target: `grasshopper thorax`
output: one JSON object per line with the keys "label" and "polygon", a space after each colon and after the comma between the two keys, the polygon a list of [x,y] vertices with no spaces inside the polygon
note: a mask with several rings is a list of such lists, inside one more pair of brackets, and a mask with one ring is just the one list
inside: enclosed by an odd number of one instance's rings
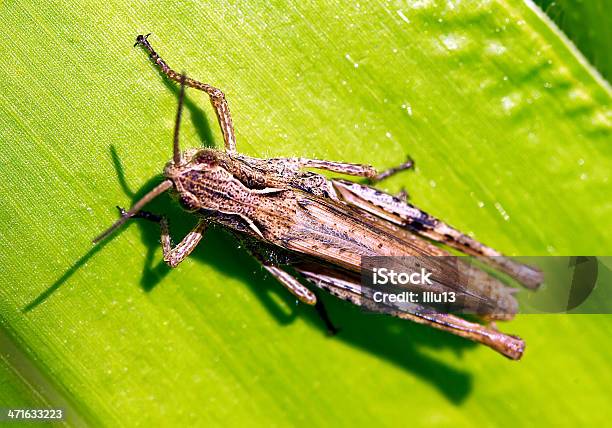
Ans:
{"label": "grasshopper thorax", "polygon": [[232,174],[227,168],[226,155],[218,150],[206,148],[207,149],[191,149],[182,153],[177,164],[173,159],[167,163],[164,169],[164,177],[172,183],[172,191],[177,197],[182,207],[188,211],[196,211],[200,209],[216,210],[221,206],[226,206],[239,201],[245,195],[247,190]]}

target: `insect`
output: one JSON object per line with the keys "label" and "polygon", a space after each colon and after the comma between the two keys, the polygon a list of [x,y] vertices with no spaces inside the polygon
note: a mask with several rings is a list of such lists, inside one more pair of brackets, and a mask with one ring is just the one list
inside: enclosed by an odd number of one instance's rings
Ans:
{"label": "insect", "polygon": [[[260,159],[238,154],[232,120],[225,96],[221,90],[176,72],[156,53],[146,36],[138,35],[135,44],[143,47],[164,75],[181,85],[175,125],[172,158],[163,169],[164,180],[127,211],[120,209],[121,216],[111,227],[94,239],[95,244],[105,238],[131,218],[143,218],[159,223],[164,262],[174,268],[195,249],[210,223],[217,223],[234,233],[264,268],[302,303],[317,305],[317,295],[283,267],[290,266],[311,284],[358,305],[367,305],[369,297],[360,281],[362,256],[411,256],[433,265],[434,290],[451,290],[461,296],[465,304],[480,308],[483,320],[509,319],[518,308],[511,289],[485,271],[469,265],[461,265],[461,269],[475,279],[468,289],[453,283],[443,259],[451,253],[430,242],[438,242],[467,254],[472,255],[530,288],[536,288],[543,280],[539,270],[513,261],[410,204],[403,198],[380,192],[371,185],[397,172],[412,167],[412,160],[380,173],[368,165],[299,158]],[[225,151],[204,148],[179,151],[179,132],[185,87],[202,90],[209,96],[223,135]],[[388,310],[391,315],[421,323],[482,343],[512,359],[520,359],[525,344],[520,338],[499,332],[493,327],[467,321],[455,315],[425,312],[417,308],[410,311]],[[198,216],[196,226],[177,245],[172,246],[167,219],[142,210],[147,203],[166,191],[172,192],[185,210]],[[325,170],[369,179],[368,185],[341,179],[328,179],[305,168]],[[329,329],[334,329],[323,308],[321,313]]]}

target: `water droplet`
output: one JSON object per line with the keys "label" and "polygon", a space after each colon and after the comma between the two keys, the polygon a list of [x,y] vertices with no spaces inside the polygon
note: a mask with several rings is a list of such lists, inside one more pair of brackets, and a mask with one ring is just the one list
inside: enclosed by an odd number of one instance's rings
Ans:
{"label": "water droplet", "polygon": [[478,205],[479,208],[483,208],[485,205],[486,204],[482,201],[478,201],[477,205]]}
{"label": "water droplet", "polygon": [[579,163],[577,164],[581,166],[585,164],[585,160],[581,158],[576,161]]}
{"label": "water droplet", "polygon": [[502,107],[504,110],[504,111],[508,112],[514,108],[516,104],[514,102],[510,97],[506,96],[501,99]]}
{"label": "water droplet", "polygon": [[500,55],[506,52],[507,48],[505,46],[498,42],[493,41],[488,44],[486,48],[486,52],[493,55]]}
{"label": "water droplet", "polygon": [[436,4],[431,0],[417,0],[413,2],[412,1],[411,7],[414,9],[424,9]]}
{"label": "water droplet", "polygon": [[447,35],[442,38],[442,42],[447,49],[450,50],[456,50],[460,48],[461,41],[460,40],[457,36],[450,34],[448,35]]}
{"label": "water droplet", "polygon": [[396,10],[397,14],[399,15],[402,20],[408,24],[410,24],[410,21],[408,17],[406,17],[402,11],[403,10]]}
{"label": "water droplet", "polygon": [[350,55],[351,54],[347,54],[349,53],[345,54],[345,58],[350,62],[353,64],[354,68],[358,68],[359,66],[359,64],[352,59]]}
{"label": "water droplet", "polygon": [[495,207],[501,215],[504,220],[507,221],[508,221],[510,217],[509,216],[503,207],[499,202],[496,202],[494,205]]}
{"label": "water droplet", "polygon": [[492,85],[495,82],[491,79],[486,79],[482,81],[481,81],[479,85],[480,89],[484,89]]}
{"label": "water droplet", "polygon": [[588,101],[589,99],[589,95],[584,89],[580,88],[575,88],[571,90],[570,90],[568,94],[568,96],[571,100],[582,101]]}
{"label": "water droplet", "polygon": [[533,144],[535,144],[539,143],[539,139],[537,134],[533,132],[529,132],[527,136],[528,141]]}
{"label": "water droplet", "polygon": [[590,120],[591,124],[595,127],[604,129],[609,130],[610,127],[612,127],[612,121],[607,117],[612,116],[611,112],[604,110],[597,110],[592,114]]}
{"label": "water droplet", "polygon": [[411,116],[412,116],[413,113],[411,105],[407,102],[403,104],[402,104],[401,108],[407,111],[408,115]]}

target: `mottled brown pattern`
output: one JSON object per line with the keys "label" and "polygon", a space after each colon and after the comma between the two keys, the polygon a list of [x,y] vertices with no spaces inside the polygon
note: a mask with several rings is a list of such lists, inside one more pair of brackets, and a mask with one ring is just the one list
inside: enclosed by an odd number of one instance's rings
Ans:
{"label": "mottled brown pattern", "polygon": [[[483,272],[474,272],[466,265],[466,272],[480,277],[478,285],[470,289],[461,289],[459,285],[468,283],[447,275],[455,270],[446,267],[444,258],[437,259],[422,256],[451,255],[419,239],[405,239],[405,235],[399,235],[385,223],[371,221],[358,210],[350,209],[343,203],[327,198],[323,198],[285,185],[280,191],[268,191],[264,188],[249,188],[221,165],[229,162],[221,153],[217,157],[212,149],[182,155],[183,164],[176,166],[171,164],[166,167],[165,176],[174,183],[174,188],[181,200],[197,201],[199,209],[232,215],[242,224],[236,231],[248,230],[252,237],[261,238],[282,248],[312,256],[355,272],[361,272],[361,256],[408,256],[423,257],[423,263],[433,273],[434,285],[432,291],[455,291],[468,309],[476,309],[492,316],[497,313],[512,314],[516,309],[516,302],[507,288],[500,282]],[[245,170],[234,165],[233,170]]]}
{"label": "mottled brown pattern", "polygon": [[[451,269],[445,260],[449,253],[421,237],[447,244],[466,253],[479,255],[486,260],[499,253],[472,239],[406,202],[367,186],[343,180],[331,180],[305,169],[314,168],[363,177],[376,181],[413,166],[412,160],[381,173],[367,165],[298,158],[258,159],[238,154],[230,111],[223,92],[212,86],[178,74],[154,51],[146,36],[138,36],[136,44],[148,51],[152,60],[169,79],[182,83],[176,123],[174,156],[164,169],[165,181],[140,200],[97,240],[103,239],[131,217],[140,217],[159,222],[164,259],[171,267],[178,265],[199,243],[209,222],[217,223],[231,230],[248,243],[247,248],[297,299],[308,304],[318,303],[315,294],[279,266],[290,263],[308,280],[333,294],[356,304],[362,304],[364,298],[359,280],[362,256],[413,256],[432,273],[433,285],[420,286],[424,290],[457,292],[464,306],[478,308],[486,318],[508,318],[516,312],[516,303],[511,290],[493,276],[472,266],[460,264]],[[193,149],[180,153],[178,146],[178,132],[184,87],[191,87],[208,93],[223,133],[225,152],[212,149]],[[424,314],[416,310],[404,312],[382,311],[398,317],[429,325],[484,344],[513,359],[520,358],[525,344],[519,339],[447,314]],[[182,206],[198,216],[198,222],[192,231],[172,249],[167,219],[140,211],[145,204],[166,190],[176,193]],[[531,268],[502,262],[494,266],[533,286],[542,279],[536,276],[520,276]],[[465,276],[477,280],[467,282]]]}

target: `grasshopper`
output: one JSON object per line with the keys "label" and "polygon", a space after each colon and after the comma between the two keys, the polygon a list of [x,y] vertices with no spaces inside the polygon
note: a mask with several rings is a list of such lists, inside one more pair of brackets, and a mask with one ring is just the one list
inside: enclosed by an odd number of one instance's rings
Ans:
{"label": "grasshopper", "polygon": [[[301,278],[330,293],[358,305],[364,305],[368,300],[360,283],[362,256],[417,256],[434,271],[434,290],[453,290],[461,296],[463,302],[476,308],[485,320],[509,319],[518,309],[511,289],[485,271],[466,264],[460,266],[463,273],[475,279],[468,287],[458,287],[443,260],[450,252],[431,243],[437,242],[477,258],[529,288],[536,288],[542,281],[542,273],[535,268],[515,262],[410,204],[404,198],[390,195],[375,189],[371,185],[413,165],[412,160],[380,173],[368,165],[300,158],[261,159],[238,154],[231,114],[224,93],[219,89],[176,72],[156,53],[146,36],[139,35],[135,42],[148,52],[152,61],[167,78],[181,84],[173,141],[173,156],[163,169],[164,180],[126,211],[120,208],[120,218],[94,240],[94,244],[103,240],[131,218],[143,218],[160,223],[163,260],[171,267],[176,267],[197,247],[210,223],[224,226],[245,243],[248,250],[281,284],[302,303],[317,305],[317,295],[283,267],[290,266]],[[491,327],[467,321],[455,315],[430,313],[417,307],[410,311],[388,310],[388,314],[421,323],[482,343],[512,359],[520,359],[525,344],[520,338],[504,334]],[[185,87],[203,90],[209,97],[223,135],[225,151],[207,148],[180,150],[179,132]],[[145,205],[167,190],[174,194],[183,208],[197,216],[196,226],[177,245],[172,246],[167,218],[142,211]],[[307,169],[324,170],[368,179],[368,185],[342,179],[330,179]],[[331,330],[330,321],[325,314],[324,319]]]}

